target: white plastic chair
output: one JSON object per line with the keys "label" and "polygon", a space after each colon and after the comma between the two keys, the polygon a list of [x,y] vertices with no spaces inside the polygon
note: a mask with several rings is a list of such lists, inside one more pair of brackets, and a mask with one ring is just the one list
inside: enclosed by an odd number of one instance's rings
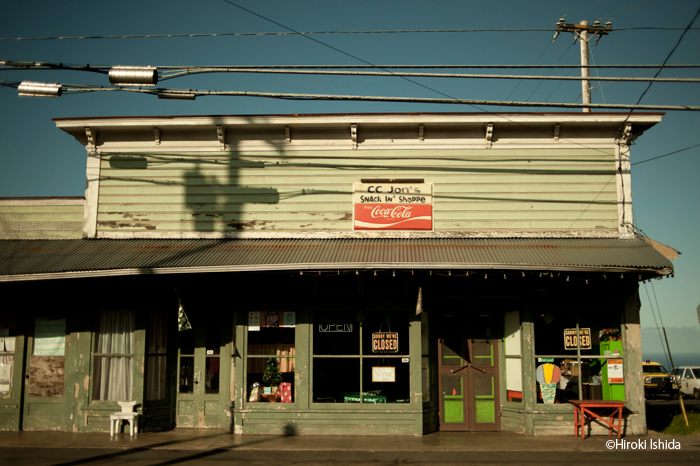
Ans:
{"label": "white plastic chair", "polygon": [[117,401],[121,408],[121,411],[110,415],[110,437],[114,436],[115,431],[118,432],[123,421],[128,421],[130,425],[130,437],[132,437],[136,434],[138,434],[138,425],[137,425],[139,414],[133,410],[137,402],[133,401]]}

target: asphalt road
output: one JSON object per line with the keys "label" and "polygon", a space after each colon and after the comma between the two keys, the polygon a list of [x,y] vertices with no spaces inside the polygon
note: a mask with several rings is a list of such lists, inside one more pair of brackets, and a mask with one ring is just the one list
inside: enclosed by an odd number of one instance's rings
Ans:
{"label": "asphalt road", "polygon": [[700,451],[664,451],[584,452],[577,452],[574,443],[570,454],[559,452],[554,454],[526,452],[447,452],[443,453],[427,452],[359,452],[241,451],[221,450],[199,451],[148,450],[134,451],[94,449],[11,448],[3,449],[0,463],[5,466],[30,466],[119,465],[127,464],[131,466],[202,465],[252,466],[295,465],[313,466],[318,465],[481,465],[504,464],[571,465],[614,464],[651,464],[700,465]]}
{"label": "asphalt road", "polygon": [[[601,446],[601,451],[581,450],[582,440],[571,438],[571,451],[461,451],[343,451],[237,450],[233,448],[205,450],[189,450],[90,448],[16,448],[8,447],[0,449],[0,466],[41,466],[108,465],[152,466],[183,465],[272,466],[285,465],[481,465],[506,464],[568,465],[617,464],[644,464],[700,465],[700,442],[695,442],[680,450],[655,450],[648,446],[644,449],[606,450]],[[660,431],[670,422],[674,415],[681,412],[678,400],[670,400],[665,396],[646,401],[649,429]],[[684,399],[687,412],[700,412],[700,400]]]}

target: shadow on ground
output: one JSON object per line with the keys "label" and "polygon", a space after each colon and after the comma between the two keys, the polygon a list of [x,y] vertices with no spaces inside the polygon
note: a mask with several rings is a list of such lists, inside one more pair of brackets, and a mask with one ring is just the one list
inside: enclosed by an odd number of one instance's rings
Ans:
{"label": "shadow on ground", "polygon": [[[671,402],[647,402],[646,407],[647,425],[648,429],[658,432],[662,432],[665,428],[669,426],[676,415],[682,414],[680,403],[677,399]],[[693,404],[689,404],[687,400],[685,400],[685,409],[688,414],[693,413],[700,413],[700,406]]]}

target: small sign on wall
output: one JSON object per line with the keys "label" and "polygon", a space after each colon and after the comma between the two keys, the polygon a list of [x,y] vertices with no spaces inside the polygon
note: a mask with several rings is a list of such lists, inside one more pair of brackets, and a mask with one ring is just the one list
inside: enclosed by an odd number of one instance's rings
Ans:
{"label": "small sign on wall", "polygon": [[608,369],[608,383],[613,384],[624,384],[623,365],[623,359],[608,359],[607,363]]}
{"label": "small sign on wall", "polygon": [[395,367],[389,366],[376,366],[372,368],[372,382],[395,382]]}
{"label": "small sign on wall", "polygon": [[390,183],[386,182],[368,183],[355,182],[353,186],[353,230],[433,230],[433,185],[429,183],[408,183],[402,182]]}

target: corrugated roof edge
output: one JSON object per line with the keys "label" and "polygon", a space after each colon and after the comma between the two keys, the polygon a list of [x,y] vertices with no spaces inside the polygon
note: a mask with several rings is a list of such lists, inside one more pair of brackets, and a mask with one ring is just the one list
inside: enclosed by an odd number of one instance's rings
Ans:
{"label": "corrugated roof edge", "polygon": [[0,281],[16,281],[126,275],[219,272],[256,272],[290,270],[397,269],[505,270],[587,272],[630,272],[654,276],[673,274],[673,265],[644,239],[484,239],[452,238],[448,239],[296,239],[148,240],[0,240]]}

